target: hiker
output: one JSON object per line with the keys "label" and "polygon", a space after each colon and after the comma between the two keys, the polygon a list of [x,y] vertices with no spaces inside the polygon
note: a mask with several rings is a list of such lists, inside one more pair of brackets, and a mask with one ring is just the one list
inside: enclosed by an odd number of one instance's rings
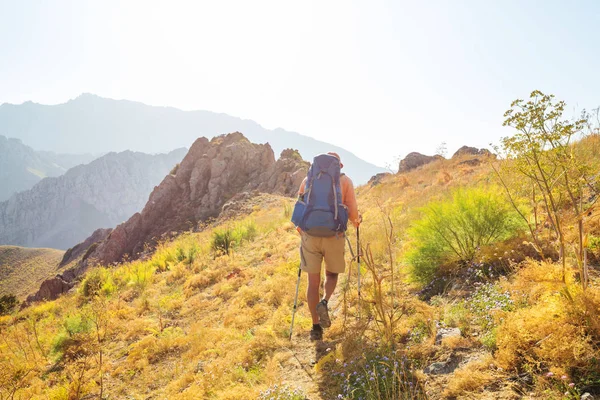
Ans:
{"label": "hiker", "polygon": [[[328,153],[316,156],[307,176],[303,181],[299,189],[299,200],[296,205],[292,219],[301,235],[301,270],[306,272],[308,276],[307,300],[313,323],[310,333],[310,340],[322,340],[323,330],[331,325],[328,309],[328,301],[334,292],[339,274],[345,272],[345,232],[348,220],[357,228],[361,221],[358,210],[352,179],[339,171],[343,166],[339,154],[332,152]],[[326,277],[324,285],[324,297],[319,301],[322,262],[324,258],[326,267]]]}

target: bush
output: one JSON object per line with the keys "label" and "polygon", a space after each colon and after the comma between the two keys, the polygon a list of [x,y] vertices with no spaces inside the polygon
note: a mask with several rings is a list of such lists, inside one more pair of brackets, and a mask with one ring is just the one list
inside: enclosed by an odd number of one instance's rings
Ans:
{"label": "bush", "polygon": [[18,305],[18,301],[15,295],[4,295],[0,297],[0,315],[10,314],[16,307]]}
{"label": "bush", "polygon": [[244,241],[249,242],[253,241],[256,237],[258,232],[255,223],[251,221],[247,223],[238,225],[234,227],[228,227],[220,229],[215,229],[213,232],[211,244],[211,248],[215,255],[225,254],[229,255],[231,250],[235,247],[242,245]]}
{"label": "bush", "polygon": [[522,222],[511,207],[495,190],[470,189],[456,191],[451,198],[447,200],[430,202],[422,211],[423,217],[415,223],[409,232],[414,244],[413,248],[407,255],[407,261],[412,266],[411,275],[415,281],[425,284],[433,280],[441,265],[465,265],[472,262],[480,248],[489,244],[507,239],[518,233],[522,226]]}
{"label": "bush", "polygon": [[84,298],[88,299],[102,294],[106,295],[110,295],[116,291],[117,287],[109,270],[105,268],[98,268],[89,272],[85,277],[80,287],[80,291]]}
{"label": "bush", "polygon": [[364,363],[352,362],[343,365],[343,369],[339,372],[334,372],[333,376],[342,380],[342,392],[337,398],[370,400],[381,399],[427,399],[426,393],[414,375],[407,360],[397,358],[392,354],[384,355],[376,353],[367,354]]}
{"label": "bush", "polygon": [[224,254],[229,255],[230,251],[233,246],[233,231],[227,227],[226,229],[217,229],[213,231],[211,246],[211,248],[215,254]]}

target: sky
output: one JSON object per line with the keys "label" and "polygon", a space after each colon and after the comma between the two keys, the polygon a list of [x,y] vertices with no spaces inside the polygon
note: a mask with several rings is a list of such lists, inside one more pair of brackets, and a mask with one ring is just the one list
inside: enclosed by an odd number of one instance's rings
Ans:
{"label": "sky", "polygon": [[488,147],[511,132],[502,126],[503,114],[512,100],[527,97],[535,88],[566,101],[571,112],[600,107],[600,2],[592,0],[560,1],[542,0],[468,1],[282,1],[132,1],[68,1],[0,0],[0,104],[30,101],[45,104],[61,104],[85,92],[116,99],[127,99],[159,106],[171,106],[185,110],[208,110],[253,120],[270,129],[280,127],[344,147],[365,160],[381,166],[396,164],[398,158],[415,151],[433,155],[444,141],[450,156],[461,145]]}

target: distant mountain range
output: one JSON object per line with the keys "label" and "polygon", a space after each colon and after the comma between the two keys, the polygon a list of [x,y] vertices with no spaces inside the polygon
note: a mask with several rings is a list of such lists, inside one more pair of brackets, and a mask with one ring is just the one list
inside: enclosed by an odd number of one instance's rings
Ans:
{"label": "distant mountain range", "polygon": [[35,151],[30,147],[25,145],[18,139],[7,138],[0,135],[0,201],[6,200],[13,194],[17,192],[29,189],[45,177],[55,177],[63,174],[70,168],[76,165],[87,163],[93,160],[95,156],[88,154],[77,155],[63,154],[59,154],[48,151]]}
{"label": "distant mountain range", "polygon": [[66,249],[82,241],[98,228],[111,228],[126,220],[133,214],[142,209],[152,191],[185,155],[188,149],[182,148],[166,154],[151,155],[138,152],[127,151],[119,153],[109,153],[87,164],[77,166],[68,170],[64,175],[43,179],[30,189],[16,194],[0,204],[0,244],[33,247],[43,247]]}
{"label": "distant mountain range", "polygon": [[286,148],[297,149],[305,159],[311,160],[314,155],[328,151],[339,152],[345,166],[344,171],[358,184],[366,183],[370,177],[385,170],[359,158],[342,148],[293,132],[281,129],[269,130],[252,121],[207,111],[183,111],[175,108],[150,106],[137,102],[103,98],[90,94],[83,94],[75,99],[59,105],[44,105],[28,102],[18,105],[6,104],[0,105],[0,132],[20,139],[35,149],[65,153],[103,153],[113,151],[133,150],[148,153],[158,153],[189,145],[202,136],[209,138],[222,134],[239,131],[254,143],[270,143],[276,155]]}

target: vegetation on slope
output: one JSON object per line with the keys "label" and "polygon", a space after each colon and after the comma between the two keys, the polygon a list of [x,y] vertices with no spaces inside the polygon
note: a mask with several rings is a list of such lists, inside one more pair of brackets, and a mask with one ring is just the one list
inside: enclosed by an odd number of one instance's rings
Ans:
{"label": "vegetation on slope", "polygon": [[53,249],[46,249],[28,248],[13,246],[0,246],[0,296],[5,295],[13,295],[22,301],[29,294],[35,291],[43,280],[53,276],[58,272],[57,267],[63,256],[64,251]]}

